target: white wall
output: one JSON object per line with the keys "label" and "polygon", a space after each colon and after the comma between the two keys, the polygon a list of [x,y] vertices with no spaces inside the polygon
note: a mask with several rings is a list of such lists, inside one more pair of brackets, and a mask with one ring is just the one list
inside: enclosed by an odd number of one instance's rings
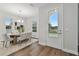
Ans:
{"label": "white wall", "polygon": [[24,19],[25,22],[24,23],[26,31],[27,32],[32,32],[32,18],[28,18]]}
{"label": "white wall", "polygon": [[64,21],[64,26],[63,24],[64,28],[64,33],[63,46],[64,50],[70,52],[77,54],[78,46],[78,4],[63,4],[63,13],[64,19],[63,17]]}
{"label": "white wall", "polygon": [[79,45],[79,3],[78,5],[78,47]]}
{"label": "white wall", "polygon": [[39,9],[39,43],[45,45],[46,45],[46,41],[48,38],[47,34],[48,28],[47,29],[48,24],[47,19],[48,15],[47,17],[46,7],[42,7],[40,8]]}

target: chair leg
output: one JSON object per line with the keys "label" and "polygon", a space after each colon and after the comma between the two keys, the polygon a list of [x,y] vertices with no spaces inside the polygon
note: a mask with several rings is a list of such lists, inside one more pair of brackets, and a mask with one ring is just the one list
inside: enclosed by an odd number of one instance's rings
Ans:
{"label": "chair leg", "polygon": [[6,46],[5,41],[0,41],[2,42],[2,46],[5,47]]}
{"label": "chair leg", "polygon": [[5,46],[7,49],[7,42],[5,42]]}
{"label": "chair leg", "polygon": [[5,45],[5,41],[3,41],[3,47],[5,47],[6,43]]}
{"label": "chair leg", "polygon": [[21,45],[21,41],[19,39],[19,45]]}
{"label": "chair leg", "polygon": [[3,47],[7,48],[6,47],[6,45],[7,45],[5,41],[3,41]]}
{"label": "chair leg", "polygon": [[31,42],[31,38],[29,38],[30,43]]}
{"label": "chair leg", "polygon": [[6,41],[5,44],[5,46],[6,48],[10,47],[10,41]]}

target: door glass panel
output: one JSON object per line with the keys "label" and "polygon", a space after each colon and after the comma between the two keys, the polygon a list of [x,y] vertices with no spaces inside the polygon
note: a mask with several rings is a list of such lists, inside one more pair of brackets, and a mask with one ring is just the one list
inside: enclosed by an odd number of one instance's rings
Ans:
{"label": "door glass panel", "polygon": [[48,36],[51,37],[58,37],[58,12],[59,11],[55,10],[51,12],[50,11],[49,19],[48,28],[49,26],[48,31]]}

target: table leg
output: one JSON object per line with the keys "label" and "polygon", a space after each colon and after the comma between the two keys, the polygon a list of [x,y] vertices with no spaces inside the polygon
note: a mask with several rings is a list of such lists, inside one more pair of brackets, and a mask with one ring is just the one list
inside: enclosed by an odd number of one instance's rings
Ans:
{"label": "table leg", "polygon": [[13,42],[14,45],[17,44],[17,37],[15,35]]}

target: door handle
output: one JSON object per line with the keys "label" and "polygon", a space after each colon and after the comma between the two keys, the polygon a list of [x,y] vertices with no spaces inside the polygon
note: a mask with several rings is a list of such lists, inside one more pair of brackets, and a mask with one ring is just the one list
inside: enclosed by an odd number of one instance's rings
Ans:
{"label": "door handle", "polygon": [[58,30],[58,34],[62,34],[62,30]]}

